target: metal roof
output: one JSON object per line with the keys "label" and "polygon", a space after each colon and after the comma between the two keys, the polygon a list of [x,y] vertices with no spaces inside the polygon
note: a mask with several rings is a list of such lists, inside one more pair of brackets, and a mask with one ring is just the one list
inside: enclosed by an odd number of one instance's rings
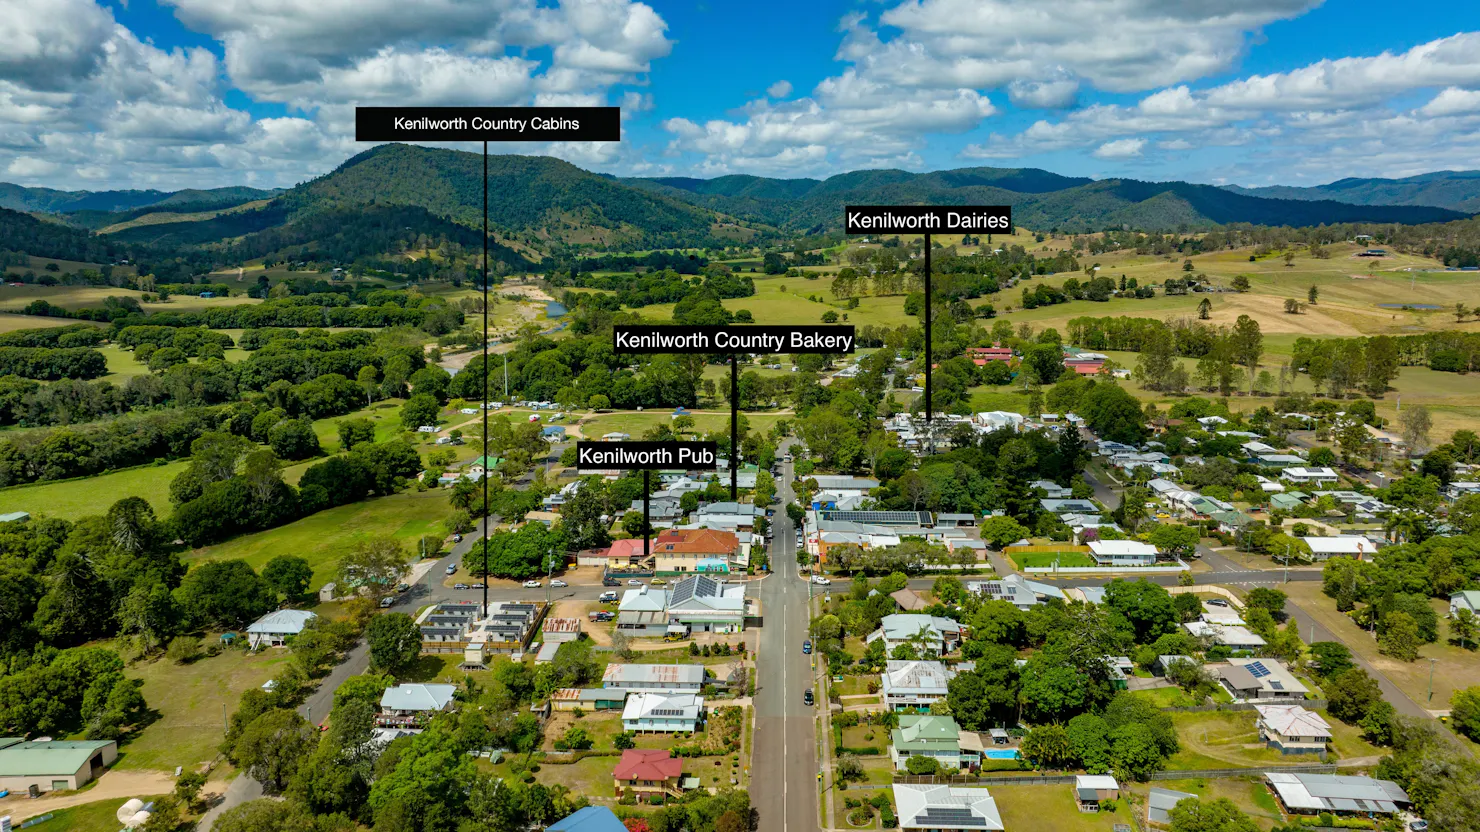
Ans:
{"label": "metal roof", "polygon": [[0,776],[19,777],[54,776],[70,776],[76,774],[96,752],[116,744],[111,740],[96,741],[66,741],[16,742],[0,749]]}

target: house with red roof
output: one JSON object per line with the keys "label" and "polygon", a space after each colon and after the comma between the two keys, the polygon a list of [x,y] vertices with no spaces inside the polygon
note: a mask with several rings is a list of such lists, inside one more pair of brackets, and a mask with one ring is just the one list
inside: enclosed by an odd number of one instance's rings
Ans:
{"label": "house with red roof", "polygon": [[968,355],[977,366],[984,366],[991,361],[999,361],[1010,363],[1014,357],[1011,348],[1002,346],[997,342],[991,347],[974,347],[968,349]]}
{"label": "house with red roof", "polygon": [[673,757],[671,751],[664,749],[633,749],[625,749],[613,773],[615,793],[618,798],[632,793],[640,800],[646,797],[681,797],[686,786],[682,759]]}

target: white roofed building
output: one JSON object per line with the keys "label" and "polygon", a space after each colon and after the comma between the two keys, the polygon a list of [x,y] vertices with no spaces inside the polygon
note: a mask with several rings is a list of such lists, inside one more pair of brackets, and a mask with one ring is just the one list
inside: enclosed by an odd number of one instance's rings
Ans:
{"label": "white roofed building", "polygon": [[900,829],[906,832],[965,832],[969,830],[1005,830],[999,811],[987,787],[959,787],[944,785],[924,785],[896,783],[892,787]]}
{"label": "white roofed building", "polygon": [[1137,567],[1154,565],[1157,557],[1157,548],[1151,544],[1129,540],[1095,540],[1089,542],[1090,554],[1100,566],[1114,566]]}
{"label": "white roofed building", "polygon": [[1395,814],[1413,803],[1408,795],[1397,783],[1367,777],[1319,774],[1300,774],[1281,772],[1265,772],[1266,780],[1288,812],[1294,814],[1316,814],[1327,812],[1337,815],[1369,816],[1379,814]]}

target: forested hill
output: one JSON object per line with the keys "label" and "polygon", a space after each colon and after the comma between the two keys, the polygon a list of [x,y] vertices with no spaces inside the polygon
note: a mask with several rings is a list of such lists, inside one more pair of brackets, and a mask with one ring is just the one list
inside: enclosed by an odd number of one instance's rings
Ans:
{"label": "forested hill", "polygon": [[1463,171],[1440,171],[1399,179],[1363,178],[1346,178],[1325,185],[1309,187],[1275,186],[1248,188],[1230,185],[1226,189],[1241,194],[1269,198],[1304,200],[1330,199],[1353,204],[1370,205],[1417,205],[1439,207],[1471,213],[1480,212],[1480,170]]}
{"label": "forested hill", "polygon": [[[630,186],[551,157],[495,155],[489,157],[489,216],[494,228],[505,235],[519,235],[532,244],[550,240],[628,245],[636,248],[699,245],[715,239],[713,227],[719,219],[710,211],[683,201]],[[374,203],[414,206],[474,227],[482,223],[482,154],[390,143],[360,153],[329,174],[293,189],[280,200],[294,212],[361,206]]]}
{"label": "forested hill", "polygon": [[117,241],[55,222],[44,221],[26,213],[0,208],[0,250],[25,253],[34,256],[95,263],[108,263],[133,255],[131,249]]}
{"label": "forested hill", "polygon": [[1033,229],[1100,230],[1109,227],[1126,227],[1149,231],[1204,227],[1235,222],[1298,226],[1358,221],[1415,223],[1454,220],[1466,214],[1435,207],[1355,205],[1329,200],[1292,200],[1255,197],[1212,186],[1180,182],[1157,183],[1134,180],[1095,180],[1062,176],[1038,169],[971,168],[918,174],[895,170],[857,171],[820,180],[778,180],[732,175],[712,180],[674,178],[622,180],[630,184],[754,222],[772,225],[794,232],[820,232],[841,228],[843,206],[850,204],[1012,204],[1016,222]]}
{"label": "forested hill", "polygon": [[63,214],[86,211],[93,212],[117,212],[152,206],[160,206],[162,210],[178,210],[175,206],[188,205],[198,210],[204,207],[223,207],[271,197],[279,191],[236,186],[204,190],[189,189],[175,192],[152,190],[124,190],[95,192],[26,187],[9,183],[0,183],[0,207],[21,211]]}

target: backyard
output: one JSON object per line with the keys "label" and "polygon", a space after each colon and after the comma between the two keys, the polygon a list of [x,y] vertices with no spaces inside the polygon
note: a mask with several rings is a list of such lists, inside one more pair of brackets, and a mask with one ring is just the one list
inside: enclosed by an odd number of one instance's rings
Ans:
{"label": "backyard", "polygon": [[1030,568],[1051,568],[1056,566],[1061,568],[1092,567],[1097,564],[1090,556],[1082,552],[1070,551],[1046,552],[1021,552],[1009,547],[1003,551],[1018,570]]}
{"label": "backyard", "polygon": [[990,786],[989,791],[995,801],[1006,830],[1052,830],[1056,832],[1111,832],[1117,824],[1130,824],[1129,808],[1123,799],[1116,803],[1117,810],[1113,812],[1081,813],[1074,797],[1072,785],[1032,785]]}
{"label": "backyard", "polygon": [[1181,748],[1167,763],[1167,770],[1187,770],[1269,766],[1321,761],[1314,755],[1282,755],[1278,750],[1267,748],[1259,738],[1255,723],[1257,715],[1254,711],[1218,711],[1201,713],[1172,713],[1171,717],[1176,727]]}
{"label": "backyard", "polygon": [[1139,784],[1133,787],[1141,799],[1142,807],[1149,788],[1153,787],[1196,794],[1204,800],[1228,799],[1243,812],[1251,817],[1261,830],[1269,830],[1272,826],[1285,823],[1276,801],[1262,781],[1255,777],[1236,779],[1200,779],[1155,781],[1149,784]]}

